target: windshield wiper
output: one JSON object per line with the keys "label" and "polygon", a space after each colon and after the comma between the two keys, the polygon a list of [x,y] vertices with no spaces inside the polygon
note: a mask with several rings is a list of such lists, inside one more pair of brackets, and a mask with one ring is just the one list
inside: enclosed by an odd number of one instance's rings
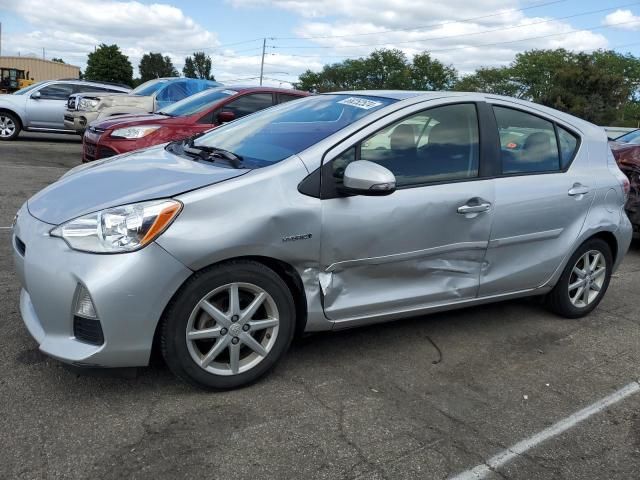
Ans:
{"label": "windshield wiper", "polygon": [[242,157],[230,151],[221,148],[202,145],[195,145],[193,141],[207,132],[202,132],[186,139],[169,143],[167,146],[173,153],[184,154],[206,161],[210,161],[214,162],[218,159],[226,160],[233,168],[244,168]]}

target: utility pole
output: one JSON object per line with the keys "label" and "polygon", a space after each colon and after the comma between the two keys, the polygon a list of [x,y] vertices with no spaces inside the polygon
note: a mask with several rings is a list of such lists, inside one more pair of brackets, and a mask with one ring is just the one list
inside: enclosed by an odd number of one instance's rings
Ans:
{"label": "utility pole", "polygon": [[264,59],[265,55],[266,42],[266,38],[263,39],[262,54],[261,64],[260,73],[260,86],[262,86],[263,82]]}
{"label": "utility pole", "polygon": [[0,57],[2,54],[2,24],[0,21]]}

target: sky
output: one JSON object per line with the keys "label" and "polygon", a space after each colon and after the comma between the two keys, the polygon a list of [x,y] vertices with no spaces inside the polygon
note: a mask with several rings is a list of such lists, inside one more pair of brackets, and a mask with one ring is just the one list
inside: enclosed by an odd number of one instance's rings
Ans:
{"label": "sky", "polygon": [[640,1],[622,0],[416,0],[135,0],[0,0],[0,21],[2,25],[1,55],[30,55],[61,58],[66,62],[85,68],[88,53],[101,43],[118,44],[136,68],[142,55],[150,51],[170,56],[178,70],[182,69],[185,56],[195,51],[204,51],[212,57],[214,76],[222,82],[256,84],[259,76],[263,42],[266,38],[264,74],[266,84],[288,86],[307,68],[318,72],[324,64],[365,56],[377,48],[399,48],[410,57],[425,50],[444,63],[452,65],[464,75],[478,68],[506,65],[520,52],[535,48],[564,48],[575,51],[589,51],[602,48],[640,56]]}

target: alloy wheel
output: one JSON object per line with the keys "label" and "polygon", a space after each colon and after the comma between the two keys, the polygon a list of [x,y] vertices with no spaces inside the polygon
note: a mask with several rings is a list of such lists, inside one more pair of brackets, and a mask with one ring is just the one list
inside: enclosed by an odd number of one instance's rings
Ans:
{"label": "alloy wheel", "polygon": [[568,292],[570,301],[575,307],[582,308],[587,306],[597,299],[601,292],[606,276],[607,266],[605,257],[599,250],[589,250],[578,259],[573,268],[569,279]]}
{"label": "alloy wheel", "polygon": [[249,283],[231,283],[217,288],[206,295],[200,300],[192,312],[187,323],[186,338],[188,350],[195,363],[207,372],[218,375],[236,375],[252,369],[266,357],[275,344],[279,328],[279,313],[275,302],[271,296],[259,286]]}
{"label": "alloy wheel", "polygon": [[0,115],[0,137],[6,138],[10,137],[15,134],[16,129],[16,125],[13,119],[7,116]]}

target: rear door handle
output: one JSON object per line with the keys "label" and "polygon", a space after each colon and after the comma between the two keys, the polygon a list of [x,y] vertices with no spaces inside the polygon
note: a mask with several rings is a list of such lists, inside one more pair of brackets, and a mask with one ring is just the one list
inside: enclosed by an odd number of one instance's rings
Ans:
{"label": "rear door handle", "polygon": [[492,205],[489,203],[481,203],[474,205],[465,205],[458,207],[457,211],[459,214],[463,214],[480,213],[488,211]]}
{"label": "rear door handle", "polygon": [[587,194],[589,192],[589,188],[579,183],[576,183],[569,189],[568,194],[570,196],[575,196]]}

